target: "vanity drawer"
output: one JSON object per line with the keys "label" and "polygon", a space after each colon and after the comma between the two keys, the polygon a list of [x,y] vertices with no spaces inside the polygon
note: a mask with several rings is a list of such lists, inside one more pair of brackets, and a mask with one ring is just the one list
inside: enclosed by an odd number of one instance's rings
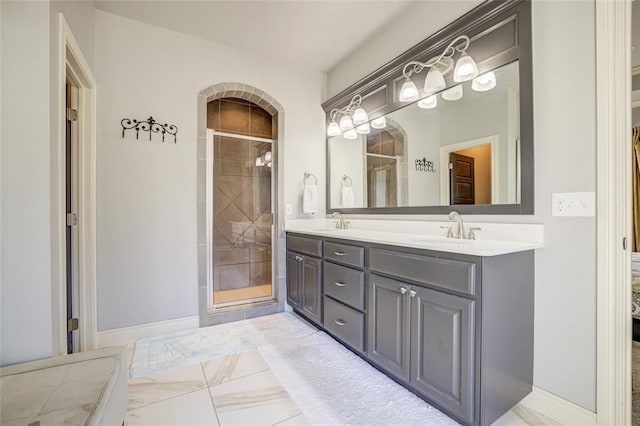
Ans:
{"label": "vanity drawer", "polygon": [[364,268],[364,248],[362,247],[326,241],[324,249],[324,258],[348,265],[360,268]]}
{"label": "vanity drawer", "polygon": [[364,272],[325,261],[324,264],[324,293],[350,306],[360,310],[364,310]]}
{"label": "vanity drawer", "polygon": [[324,327],[337,338],[361,353],[364,351],[364,314],[333,300],[334,299],[324,296]]}
{"label": "vanity drawer", "polygon": [[451,260],[413,254],[403,253],[378,249],[371,249],[369,253],[370,270],[379,272],[424,283],[433,286],[468,294],[475,295],[476,267],[474,263],[455,260]]}
{"label": "vanity drawer", "polygon": [[292,235],[287,235],[286,242],[287,250],[290,250],[311,255],[319,257],[323,256],[322,255],[322,240],[313,238],[310,238]]}

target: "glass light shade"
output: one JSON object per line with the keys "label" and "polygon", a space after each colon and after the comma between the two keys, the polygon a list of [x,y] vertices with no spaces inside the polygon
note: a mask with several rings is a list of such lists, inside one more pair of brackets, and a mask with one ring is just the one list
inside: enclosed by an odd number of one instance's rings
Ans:
{"label": "glass light shade", "polygon": [[453,101],[461,99],[463,96],[463,90],[462,85],[456,85],[442,92],[441,97],[442,95],[442,98],[448,101]]}
{"label": "glass light shade", "polygon": [[471,56],[470,56],[464,51],[461,56],[457,61],[455,66],[454,71],[453,77],[455,82],[461,82],[469,80],[474,78],[478,76],[478,68],[476,63]]}
{"label": "glass light shade", "polygon": [[358,136],[358,135],[355,129],[351,129],[347,131],[346,131],[343,136],[347,139],[351,139],[352,140],[357,138]]}
{"label": "glass light shade", "polygon": [[356,128],[357,133],[362,134],[369,134],[371,130],[369,123],[365,123],[360,125]]}
{"label": "glass light shade", "polygon": [[419,101],[417,105],[419,108],[426,109],[431,109],[436,107],[437,105],[437,97],[436,95],[432,95]]}
{"label": "glass light shade", "polygon": [[255,166],[260,167],[264,166],[264,162],[262,158],[263,157],[257,157],[255,162]]}
{"label": "glass light shade", "polygon": [[353,121],[354,125],[357,125],[368,122],[369,120],[368,116],[365,110],[361,107],[359,107],[354,111],[353,116]]}
{"label": "glass light shade", "polygon": [[271,151],[267,151],[264,155],[264,161],[268,163],[272,161],[272,155]]}
{"label": "glass light shade", "polygon": [[409,102],[417,100],[419,95],[418,90],[415,84],[407,78],[401,87],[399,95],[399,102]]}
{"label": "glass light shade", "polygon": [[424,88],[425,94],[432,94],[440,91],[446,88],[446,84],[443,76],[440,70],[439,70],[434,66],[432,66],[427,74],[425,78]]}
{"label": "glass light shade", "polygon": [[496,87],[496,77],[494,72],[490,71],[475,78],[474,79],[471,86],[473,90],[480,92],[488,91]]}
{"label": "glass light shade", "polygon": [[337,122],[334,120],[332,120],[327,129],[327,135],[331,137],[340,135],[341,131],[339,126]]}
{"label": "glass light shade", "polygon": [[371,127],[375,129],[381,129],[386,127],[386,120],[384,116],[380,117],[379,117],[371,121]]}
{"label": "glass light shade", "polygon": [[348,130],[353,129],[353,122],[350,116],[344,115],[340,120],[339,128],[344,131],[344,130]]}
{"label": "glass light shade", "polygon": [[271,168],[272,166],[272,162],[269,162],[265,165],[267,165],[267,167]]}

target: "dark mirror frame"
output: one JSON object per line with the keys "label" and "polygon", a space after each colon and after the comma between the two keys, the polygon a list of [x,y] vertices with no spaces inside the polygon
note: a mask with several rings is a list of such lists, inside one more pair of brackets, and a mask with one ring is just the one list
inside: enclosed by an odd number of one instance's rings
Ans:
{"label": "dark mirror frame", "polygon": [[[330,208],[330,163],[328,137],[326,147],[326,204],[328,213],[339,212],[347,214],[445,214],[453,210],[466,214],[534,214],[534,165],[533,100],[531,22],[531,0],[488,0],[440,30],[391,61],[322,104],[329,122],[329,112],[334,108],[344,108],[356,93],[362,96],[362,104],[371,119],[386,115],[410,104],[397,101],[397,95],[404,80],[402,69],[407,62],[416,60],[424,62],[441,53],[450,41],[463,33],[471,38],[471,43],[467,51],[477,61],[480,75],[519,59],[520,109],[520,204],[449,205],[378,208]],[[426,71],[415,75],[411,77],[418,87],[422,87]],[[453,85],[450,72],[445,78],[448,87]]]}

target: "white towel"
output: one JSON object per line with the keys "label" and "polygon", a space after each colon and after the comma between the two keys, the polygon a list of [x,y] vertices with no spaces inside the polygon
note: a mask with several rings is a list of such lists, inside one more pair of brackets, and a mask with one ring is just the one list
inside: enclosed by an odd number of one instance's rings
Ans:
{"label": "white towel", "polygon": [[352,186],[347,186],[349,187],[342,187],[341,196],[341,206],[344,208],[351,208],[355,207],[354,193],[353,190]]}
{"label": "white towel", "polygon": [[316,185],[311,185],[305,184],[303,192],[303,213],[308,214],[313,214],[318,212],[318,191]]}

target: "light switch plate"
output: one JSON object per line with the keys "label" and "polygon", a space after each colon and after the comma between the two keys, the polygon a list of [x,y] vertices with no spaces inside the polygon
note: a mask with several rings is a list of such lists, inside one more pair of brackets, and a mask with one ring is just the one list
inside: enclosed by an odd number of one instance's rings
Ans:
{"label": "light switch plate", "polygon": [[285,204],[285,215],[288,216],[292,216],[293,214],[293,205],[289,203]]}
{"label": "light switch plate", "polygon": [[595,217],[595,192],[577,192],[573,193],[552,193],[552,216],[579,217]]}

